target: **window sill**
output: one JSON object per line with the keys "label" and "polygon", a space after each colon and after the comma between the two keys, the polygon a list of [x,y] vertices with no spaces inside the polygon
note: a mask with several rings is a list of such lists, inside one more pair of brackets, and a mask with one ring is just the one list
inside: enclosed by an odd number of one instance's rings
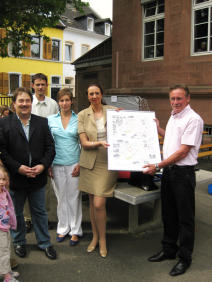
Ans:
{"label": "window sill", "polygon": [[196,52],[191,54],[191,56],[201,56],[208,55],[212,55],[212,51],[209,51],[205,52]]}
{"label": "window sill", "polygon": [[61,61],[51,60],[42,58],[38,58],[26,57],[19,57],[19,59],[27,59],[35,61],[42,61],[47,62],[60,63],[64,63]]}
{"label": "window sill", "polygon": [[144,62],[148,62],[161,61],[165,58],[163,57],[159,57],[161,58],[152,58],[144,59],[143,57],[142,61]]}

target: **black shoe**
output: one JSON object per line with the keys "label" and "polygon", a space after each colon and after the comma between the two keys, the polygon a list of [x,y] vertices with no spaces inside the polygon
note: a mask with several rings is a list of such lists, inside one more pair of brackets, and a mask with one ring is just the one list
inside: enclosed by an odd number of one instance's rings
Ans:
{"label": "black shoe", "polygon": [[14,250],[17,256],[18,255],[19,257],[23,257],[22,258],[26,256],[26,246],[24,245],[15,245],[14,248]]}
{"label": "black shoe", "polygon": [[190,263],[188,263],[182,260],[179,260],[177,264],[173,267],[169,274],[172,276],[175,276],[180,275],[186,272],[187,268],[188,269],[190,265]]}
{"label": "black shoe", "polygon": [[54,250],[53,246],[50,246],[44,249],[43,250],[48,258],[51,259],[56,259],[57,255],[55,249]]}
{"label": "black shoe", "polygon": [[158,253],[148,258],[148,261],[153,262],[160,262],[166,260],[173,259],[177,258],[176,257],[175,253],[174,255],[169,255],[165,254],[163,250]]}

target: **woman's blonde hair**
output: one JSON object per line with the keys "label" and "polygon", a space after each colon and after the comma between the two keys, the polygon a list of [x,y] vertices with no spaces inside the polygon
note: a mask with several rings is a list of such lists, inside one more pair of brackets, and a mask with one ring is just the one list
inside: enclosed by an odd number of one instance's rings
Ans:
{"label": "woman's blonde hair", "polygon": [[1,163],[0,165],[0,171],[2,171],[4,173],[7,180],[6,188],[9,190],[10,180],[8,171]]}

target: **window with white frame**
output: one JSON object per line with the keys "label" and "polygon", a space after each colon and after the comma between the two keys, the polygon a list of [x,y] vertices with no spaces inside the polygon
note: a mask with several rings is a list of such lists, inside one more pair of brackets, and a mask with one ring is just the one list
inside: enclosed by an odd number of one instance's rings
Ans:
{"label": "window with white frame", "polygon": [[21,78],[20,74],[14,73],[10,73],[9,76],[9,92],[10,94],[14,93],[15,89],[19,87],[20,87],[20,76]]}
{"label": "window with white frame", "polygon": [[60,59],[60,42],[61,41],[57,40],[52,39],[52,60],[59,61]]}
{"label": "window with white frame", "polygon": [[31,57],[36,58],[40,58],[40,37],[32,37],[31,52]]}
{"label": "window with white frame", "polygon": [[72,61],[73,49],[73,45],[70,43],[66,42],[65,45],[65,61],[71,62]]}
{"label": "window with white frame", "polygon": [[146,59],[155,59],[162,58],[164,54],[164,16],[165,18],[164,9],[165,9],[164,0],[158,0],[154,1],[147,1],[147,3],[143,5],[143,58]]}
{"label": "window with white frame", "polygon": [[65,77],[65,84],[68,85],[73,85],[74,78],[72,77]]}
{"label": "window with white frame", "polygon": [[89,45],[83,44],[81,46],[81,55],[82,55],[88,52],[89,50]]}
{"label": "window with white frame", "polygon": [[89,31],[93,31],[94,29],[94,19],[93,18],[89,18],[88,16],[87,21],[87,30]]}
{"label": "window with white frame", "polygon": [[105,34],[106,36],[110,36],[111,34],[111,25],[109,23],[105,23]]}
{"label": "window with white frame", "polygon": [[212,51],[212,0],[193,0],[193,44],[192,49],[194,54],[197,53],[211,53]]}
{"label": "window with white frame", "polygon": [[59,76],[52,76],[51,79],[51,98],[52,98],[57,101],[57,94],[60,89],[62,85],[61,84],[61,77]]}
{"label": "window with white frame", "polygon": [[74,88],[75,88],[74,85],[74,78],[72,77],[65,77],[65,87],[69,88],[71,91],[73,95],[73,97],[75,97]]}
{"label": "window with white frame", "polygon": [[60,76],[52,76],[51,79],[51,83],[54,88],[54,86],[57,87],[60,83]]}

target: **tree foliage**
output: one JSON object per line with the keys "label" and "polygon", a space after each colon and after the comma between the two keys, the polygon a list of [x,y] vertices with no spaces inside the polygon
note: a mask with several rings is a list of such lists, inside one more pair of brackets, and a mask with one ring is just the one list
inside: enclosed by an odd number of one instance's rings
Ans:
{"label": "tree foliage", "polygon": [[30,35],[30,32],[38,36],[44,36],[47,40],[47,38],[43,32],[44,27],[54,27],[58,24],[60,17],[65,10],[67,2],[73,4],[76,8],[78,10],[82,12],[84,6],[88,4],[83,2],[80,0],[14,0],[1,0],[0,3],[0,57],[8,57],[8,44],[11,44],[12,48],[12,54],[16,57],[23,56],[23,49],[27,47],[21,42],[28,42],[33,43],[32,35]]}

